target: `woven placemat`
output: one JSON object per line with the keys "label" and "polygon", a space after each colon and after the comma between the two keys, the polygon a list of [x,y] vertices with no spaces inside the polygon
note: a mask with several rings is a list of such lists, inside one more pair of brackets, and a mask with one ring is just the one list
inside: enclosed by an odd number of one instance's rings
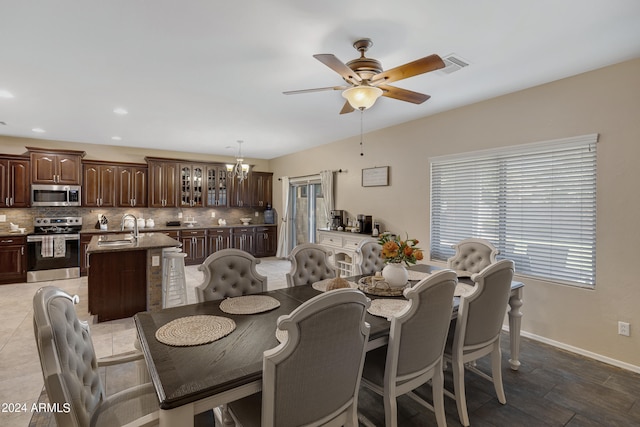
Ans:
{"label": "woven placemat", "polygon": [[[314,289],[321,292],[326,292],[326,289],[328,285],[334,278],[328,278],[330,279],[326,279],[313,283],[312,285],[313,289]],[[354,282],[348,281],[349,284],[351,288],[355,289],[359,286]]]}
{"label": "woven placemat", "polygon": [[155,336],[158,341],[164,344],[175,346],[192,346],[204,344],[217,340],[231,333],[236,327],[235,322],[231,319],[219,316],[201,315],[189,316],[176,319],[164,325],[157,330]]}
{"label": "woven placemat", "polygon": [[454,293],[454,296],[465,296],[465,297],[469,295],[475,290],[475,286],[470,285],[461,283],[457,283]]}
{"label": "woven placemat", "polygon": [[422,271],[407,270],[408,272],[408,279],[411,280],[421,280],[431,275],[430,273],[420,272]]}
{"label": "woven placemat", "polygon": [[227,298],[220,303],[220,310],[228,314],[256,314],[274,309],[280,306],[280,302],[276,299],[272,297],[264,295],[248,295],[246,296]]}
{"label": "woven placemat", "polygon": [[371,306],[366,310],[371,314],[375,316],[384,317],[388,320],[409,305],[409,301],[404,299],[376,299],[371,301]]}

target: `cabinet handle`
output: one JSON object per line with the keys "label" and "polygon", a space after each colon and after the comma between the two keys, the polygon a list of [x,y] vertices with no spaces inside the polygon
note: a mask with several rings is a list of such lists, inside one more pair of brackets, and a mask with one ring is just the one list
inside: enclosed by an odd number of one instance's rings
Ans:
{"label": "cabinet handle", "polygon": [[1,240],[0,243],[13,243],[13,240],[11,239],[9,240]]}
{"label": "cabinet handle", "polygon": [[21,255],[24,255],[24,246],[22,246],[21,249]]}

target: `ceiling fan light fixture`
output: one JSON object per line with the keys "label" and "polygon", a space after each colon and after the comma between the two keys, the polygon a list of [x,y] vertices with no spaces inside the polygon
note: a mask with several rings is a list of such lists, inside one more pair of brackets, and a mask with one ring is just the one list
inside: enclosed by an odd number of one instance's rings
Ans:
{"label": "ceiling fan light fixture", "polygon": [[370,108],[383,93],[382,89],[372,86],[361,85],[347,89],[341,93],[342,95],[354,109],[364,110]]}

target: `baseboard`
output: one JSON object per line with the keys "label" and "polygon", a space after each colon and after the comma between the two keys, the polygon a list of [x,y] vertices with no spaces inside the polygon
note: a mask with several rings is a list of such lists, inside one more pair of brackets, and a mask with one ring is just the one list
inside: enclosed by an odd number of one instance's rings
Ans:
{"label": "baseboard", "polygon": [[[524,331],[521,331],[521,336],[537,341],[574,353],[614,366],[637,373],[640,373],[640,367],[592,352],[544,337]],[[508,330],[508,326],[502,329]]]}

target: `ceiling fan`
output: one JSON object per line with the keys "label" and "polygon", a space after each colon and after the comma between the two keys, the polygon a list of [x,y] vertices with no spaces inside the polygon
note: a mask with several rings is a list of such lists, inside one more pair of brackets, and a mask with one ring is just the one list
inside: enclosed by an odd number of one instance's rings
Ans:
{"label": "ceiling fan", "polygon": [[373,44],[370,39],[360,39],[353,44],[354,48],[360,52],[360,57],[350,61],[345,64],[332,54],[317,54],[312,56],[342,76],[347,85],[289,91],[282,92],[287,95],[322,91],[333,90],[343,90],[342,94],[347,100],[339,114],[351,113],[356,109],[363,110],[371,107],[380,95],[416,104],[420,104],[429,99],[430,95],[423,94],[389,85],[390,83],[446,67],[443,61],[436,53],[383,72],[382,63],[375,59],[365,57],[365,53]]}

